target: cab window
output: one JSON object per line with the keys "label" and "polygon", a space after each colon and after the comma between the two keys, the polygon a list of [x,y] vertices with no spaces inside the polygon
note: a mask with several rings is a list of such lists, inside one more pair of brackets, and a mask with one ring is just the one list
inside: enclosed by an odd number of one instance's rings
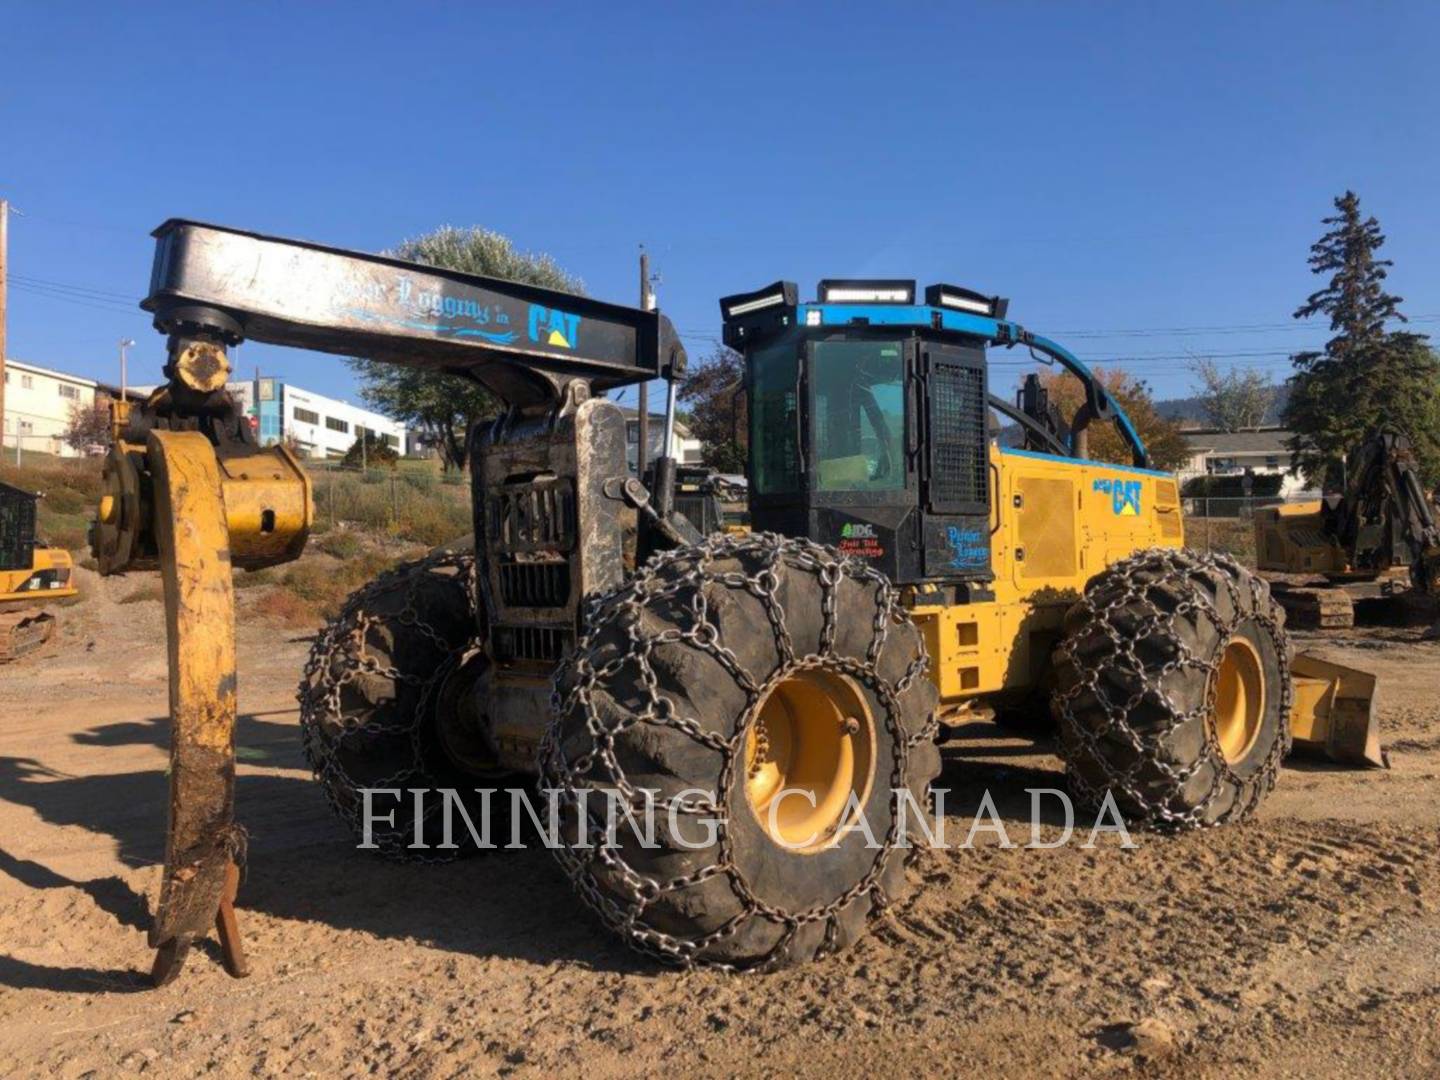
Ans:
{"label": "cab window", "polygon": [[816,341],[812,347],[811,398],[816,485],[818,491],[891,491],[905,488],[904,428],[905,390],[903,348],[897,341]]}
{"label": "cab window", "polygon": [[761,495],[797,492],[800,488],[796,386],[798,357],[797,344],[792,340],[771,345],[755,350],[750,356],[750,466],[756,493]]}

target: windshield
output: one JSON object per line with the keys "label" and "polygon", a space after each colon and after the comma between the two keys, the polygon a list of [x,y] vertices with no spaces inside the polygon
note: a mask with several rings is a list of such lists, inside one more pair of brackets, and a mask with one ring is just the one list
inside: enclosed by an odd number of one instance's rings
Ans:
{"label": "windshield", "polygon": [[815,342],[812,352],[811,403],[814,432],[816,486],[818,491],[891,491],[905,488],[904,441],[904,365],[901,344],[893,341],[851,340]]}
{"label": "windshield", "polygon": [[800,487],[796,408],[797,344],[792,340],[760,348],[751,354],[750,437],[750,459],[753,483],[758,494],[793,493]]}

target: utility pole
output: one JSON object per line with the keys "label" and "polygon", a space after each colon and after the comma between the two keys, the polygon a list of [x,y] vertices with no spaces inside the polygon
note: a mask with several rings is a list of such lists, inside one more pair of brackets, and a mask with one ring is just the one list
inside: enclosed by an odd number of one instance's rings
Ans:
{"label": "utility pole", "polygon": [[[9,205],[7,200],[0,198],[0,445],[3,445],[5,393],[6,328],[8,314],[7,305],[8,241],[8,221]],[[16,430],[17,454],[19,445],[19,432],[17,423]]]}
{"label": "utility pole", "polygon": [[[636,465],[638,478],[643,482],[647,462],[649,421],[648,412],[648,381],[642,381],[637,388],[638,439]],[[643,310],[650,310],[652,295],[650,291],[648,254],[642,244],[640,248],[639,263],[639,284],[640,306]]]}
{"label": "utility pole", "polygon": [[127,383],[127,349],[136,346],[134,339],[123,338],[118,341],[120,366],[120,398],[122,402],[128,400]]}

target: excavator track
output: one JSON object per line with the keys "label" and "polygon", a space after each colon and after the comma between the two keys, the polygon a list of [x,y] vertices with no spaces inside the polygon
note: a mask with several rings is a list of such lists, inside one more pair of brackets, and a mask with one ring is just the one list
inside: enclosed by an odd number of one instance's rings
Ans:
{"label": "excavator track", "polygon": [[51,638],[57,625],[55,617],[42,609],[30,608],[11,612],[0,612],[0,663],[15,661],[37,650]]}

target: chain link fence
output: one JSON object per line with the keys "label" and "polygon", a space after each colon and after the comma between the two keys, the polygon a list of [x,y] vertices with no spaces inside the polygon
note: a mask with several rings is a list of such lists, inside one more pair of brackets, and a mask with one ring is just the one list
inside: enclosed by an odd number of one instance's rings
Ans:
{"label": "chain link fence", "polygon": [[1229,554],[1249,568],[1255,568],[1254,514],[1257,510],[1318,500],[1316,494],[1302,494],[1288,497],[1272,496],[1238,497],[1183,497],[1181,501],[1185,524],[1185,542],[1187,547],[1200,551]]}

